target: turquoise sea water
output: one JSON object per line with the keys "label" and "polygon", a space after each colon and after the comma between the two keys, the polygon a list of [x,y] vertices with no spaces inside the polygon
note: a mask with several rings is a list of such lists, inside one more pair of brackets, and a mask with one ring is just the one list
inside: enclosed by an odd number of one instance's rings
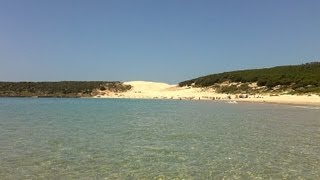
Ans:
{"label": "turquoise sea water", "polygon": [[120,99],[62,99],[0,98],[0,179],[159,179],[223,179],[298,179],[320,179],[320,109],[304,108],[285,105],[243,103],[235,104],[228,104],[221,102],[205,101],[128,100]]}

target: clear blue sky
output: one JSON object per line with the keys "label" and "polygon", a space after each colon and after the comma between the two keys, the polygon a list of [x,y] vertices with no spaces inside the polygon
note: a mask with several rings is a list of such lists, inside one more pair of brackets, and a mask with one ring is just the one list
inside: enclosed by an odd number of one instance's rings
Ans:
{"label": "clear blue sky", "polygon": [[0,81],[46,81],[69,80],[147,80],[173,83],[207,74],[240,69],[266,67],[288,64],[297,64],[320,59],[320,0],[314,0],[224,0],[218,1],[184,0],[60,0],[0,0]]}

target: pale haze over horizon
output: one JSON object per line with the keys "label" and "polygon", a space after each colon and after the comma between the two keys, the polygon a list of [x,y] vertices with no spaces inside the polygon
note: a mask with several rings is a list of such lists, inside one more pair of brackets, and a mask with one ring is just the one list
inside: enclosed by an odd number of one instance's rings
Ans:
{"label": "pale haze over horizon", "polygon": [[233,70],[268,67],[291,64],[300,64],[313,61],[320,60],[320,1],[316,0],[301,1],[297,0],[278,0],[262,1],[246,0],[242,1],[164,0],[155,1],[151,0],[96,0],[92,1],[86,0],[51,0],[1,0],[0,5],[0,81],[37,81],[88,80],[124,81],[141,80],[174,83],[204,75]]}

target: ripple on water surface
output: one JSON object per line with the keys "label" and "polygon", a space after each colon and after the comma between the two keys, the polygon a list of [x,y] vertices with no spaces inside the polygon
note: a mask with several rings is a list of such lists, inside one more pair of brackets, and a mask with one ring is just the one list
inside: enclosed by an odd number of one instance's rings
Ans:
{"label": "ripple on water surface", "polygon": [[73,179],[96,179],[113,178],[123,179],[178,178],[195,179],[230,178],[234,179],[267,178],[279,179],[284,178],[290,179],[295,178],[320,179],[320,110],[315,108],[299,108],[292,106],[240,103],[236,105],[216,102],[147,100],[91,99],[12,99],[2,98],[0,102],[0,175],[3,179],[34,179],[41,178],[58,179],[62,178]]}

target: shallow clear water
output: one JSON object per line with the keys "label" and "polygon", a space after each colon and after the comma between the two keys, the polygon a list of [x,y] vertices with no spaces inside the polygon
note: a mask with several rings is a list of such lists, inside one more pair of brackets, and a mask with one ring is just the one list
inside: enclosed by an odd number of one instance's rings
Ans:
{"label": "shallow clear water", "polygon": [[255,179],[264,178],[280,179],[287,178],[320,179],[320,110],[283,105],[241,103],[237,104],[228,104],[221,102],[146,100],[103,99],[60,99],[0,98],[0,179],[131,179],[146,179],[155,178],[170,179],[174,178],[197,179]]}

